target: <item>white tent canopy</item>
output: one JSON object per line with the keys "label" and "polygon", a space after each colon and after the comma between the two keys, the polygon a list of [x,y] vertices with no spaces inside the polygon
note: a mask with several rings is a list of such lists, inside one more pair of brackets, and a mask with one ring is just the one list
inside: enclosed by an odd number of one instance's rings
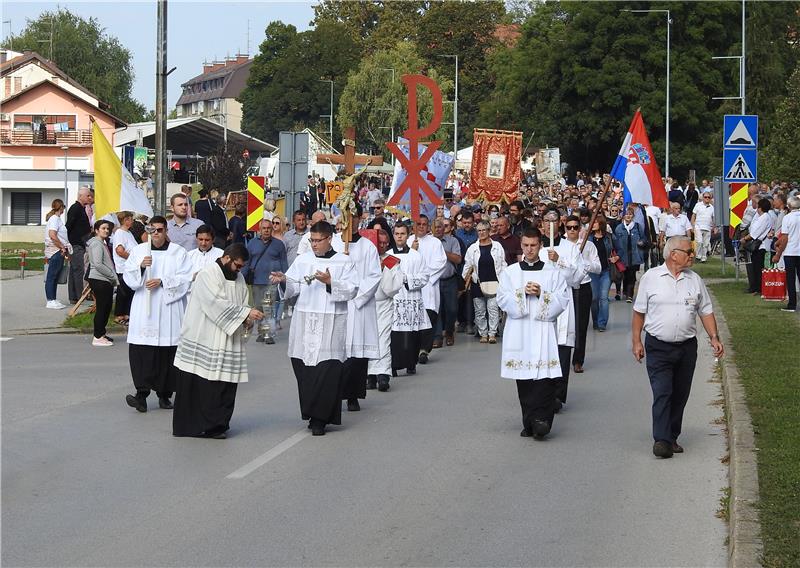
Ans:
{"label": "white tent canopy", "polygon": [[[473,146],[469,146],[469,147],[458,150],[455,162],[454,169],[459,170],[470,170],[472,161],[473,150]],[[452,151],[448,154],[452,155]]]}

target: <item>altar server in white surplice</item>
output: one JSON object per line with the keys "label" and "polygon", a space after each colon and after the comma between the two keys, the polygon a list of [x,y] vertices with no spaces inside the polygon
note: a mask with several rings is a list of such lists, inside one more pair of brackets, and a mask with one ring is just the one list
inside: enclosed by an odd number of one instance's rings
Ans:
{"label": "altar server in white surplice", "polygon": [[[551,268],[558,270],[570,289],[578,287],[588,271],[580,251],[578,243],[573,243],[560,234],[560,219],[558,211],[552,209],[545,213],[542,229],[542,245],[539,252],[540,259]],[[560,383],[557,387],[557,393],[566,392],[571,366],[571,360],[572,350],[576,342],[576,312],[573,299],[570,293],[568,309],[564,310],[558,318],[557,325],[557,332],[561,370]],[[559,411],[565,401],[557,398],[555,412]],[[553,237],[553,243],[549,242],[551,233]]]}
{"label": "altar server in white surplice", "polygon": [[249,254],[243,243],[234,243],[225,249],[222,256],[196,274],[174,363],[178,370],[173,419],[173,435],[225,439],[234,408],[238,384],[249,381],[245,346],[242,340],[243,324],[251,326],[263,317],[263,313],[248,306],[248,288],[240,271],[249,259]]}
{"label": "altar server in white surplice", "polygon": [[391,249],[391,255],[401,259],[398,265],[403,274],[403,287],[394,297],[393,304],[394,308],[391,341],[392,374],[396,377],[396,371],[405,368],[408,374],[415,374],[420,346],[421,331],[432,328],[423,300],[422,290],[429,279],[429,274],[422,258],[418,252],[407,245],[409,228],[403,223],[398,223],[394,229],[395,247]]}
{"label": "altar server in white surplice", "polygon": [[127,395],[126,403],[140,412],[147,412],[146,400],[151,390],[155,390],[159,400],[159,407],[163,409],[173,409],[170,399],[175,389],[175,370],[173,362],[182,326],[186,305],[186,296],[192,280],[192,265],[187,256],[186,248],[168,241],[166,230],[167,222],[164,217],[156,216],[150,220],[150,241],[138,245],[132,249],[125,264],[123,276],[126,283],[134,293],[132,301],[127,339],[129,346],[129,361],[136,395]]}
{"label": "altar server in white surplice", "polygon": [[298,256],[286,273],[274,272],[269,276],[273,284],[285,282],[286,288],[283,297],[287,299],[298,296],[290,328],[288,352],[297,381],[301,414],[304,420],[309,420],[309,426],[315,436],[325,435],[326,424],[341,424],[342,365],[347,357],[347,304],[357,295],[359,279],[355,266],[347,256],[336,252],[331,245],[333,230],[329,223],[321,221],[311,226],[310,233],[311,252]]}
{"label": "altar server in white surplice", "polygon": [[[352,232],[347,255],[355,266],[359,278],[357,295],[348,305],[346,351],[347,358],[343,366],[343,386],[342,399],[347,401],[348,412],[361,410],[358,400],[366,398],[367,369],[369,360],[379,357],[377,319],[375,293],[381,280],[381,266],[376,246],[373,242],[359,234],[357,221],[361,216],[361,206],[356,203],[356,216],[351,220]],[[344,254],[345,244],[338,234],[333,236],[333,248],[337,253]]]}
{"label": "altar server in white surplice", "polygon": [[378,328],[378,347],[379,353],[377,358],[370,359],[368,366],[368,388],[372,389],[376,388],[382,392],[388,391],[391,372],[391,339],[394,305],[393,299],[403,287],[403,281],[404,275],[399,266],[399,258],[391,254],[389,233],[382,229],[378,229],[378,250],[381,262],[381,280],[375,294]]}
{"label": "altar server in white surplice", "polygon": [[415,225],[415,234],[410,236],[408,240],[409,247],[418,252],[422,257],[428,276],[428,281],[421,291],[425,308],[432,327],[421,333],[420,342],[419,363],[426,364],[433,348],[434,330],[438,316],[440,300],[439,280],[447,265],[447,258],[441,241],[429,233],[430,225],[428,218],[421,214]]}
{"label": "altar server in white surplice", "polygon": [[537,229],[527,229],[523,234],[521,242],[524,260],[510,266],[501,273],[497,296],[498,307],[508,314],[502,344],[501,374],[503,378],[516,380],[522,415],[523,429],[520,436],[541,439],[551,431],[555,406],[556,381],[561,375],[558,340],[556,334],[556,320],[565,310],[570,309],[571,291],[560,272],[539,259],[539,250],[541,246],[541,236]]}
{"label": "altar server in white surplice", "polygon": [[208,225],[201,225],[196,232],[196,248],[188,251],[187,256],[192,264],[192,278],[195,279],[197,274],[204,268],[214,262],[223,255],[223,250],[213,246],[213,229]]}

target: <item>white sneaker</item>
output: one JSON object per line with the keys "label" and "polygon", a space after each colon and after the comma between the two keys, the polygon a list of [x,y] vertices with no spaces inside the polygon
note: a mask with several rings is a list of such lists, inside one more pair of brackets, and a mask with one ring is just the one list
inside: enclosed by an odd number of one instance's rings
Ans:
{"label": "white sneaker", "polygon": [[67,305],[62,303],[58,300],[55,300],[55,303],[60,307],[58,308],[63,309],[68,307]]}
{"label": "white sneaker", "polygon": [[104,337],[100,337],[102,338],[93,338],[92,345],[95,346],[103,347],[108,346],[114,346],[112,345],[114,344]]}
{"label": "white sneaker", "polygon": [[49,309],[62,309],[66,307],[62,304],[56,300],[51,300],[53,301],[48,301],[46,304],[46,308]]}

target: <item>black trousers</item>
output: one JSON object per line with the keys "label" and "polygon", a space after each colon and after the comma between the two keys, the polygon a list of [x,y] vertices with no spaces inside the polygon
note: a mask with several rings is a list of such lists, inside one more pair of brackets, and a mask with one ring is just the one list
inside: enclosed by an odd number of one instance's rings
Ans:
{"label": "black trousers", "polygon": [[116,294],[116,299],[114,307],[114,316],[129,316],[133,295],[134,294],[132,290],[125,282],[122,274],[117,274],[119,283]]}
{"label": "black trousers", "polygon": [[559,359],[562,375],[560,378],[552,379],[555,383],[555,398],[558,398],[562,403],[566,403],[567,399],[568,384],[570,373],[570,364],[572,347],[560,345],[558,347],[559,355]]}
{"label": "black trousers", "polygon": [[170,398],[175,390],[178,369],[173,365],[177,346],[159,346],[141,345],[129,343],[129,362],[134,385],[137,391],[137,397],[144,400],[149,396],[151,390],[155,390],[159,398]]}
{"label": "black trousers", "polygon": [[432,310],[425,309],[430,320],[431,325],[431,329],[422,330],[420,333],[420,350],[430,353],[433,349],[434,331],[438,317],[438,313]]}
{"label": "black trousers", "polygon": [[84,284],[85,266],[84,262],[85,246],[73,244],[73,254],[71,255],[69,269],[68,292],[69,300],[73,303],[77,302],[84,290]]}
{"label": "black trousers", "polygon": [[655,441],[663,440],[669,442],[676,441],[681,432],[684,409],[689,397],[697,356],[697,339],[693,338],[681,343],[668,343],[646,334],[645,342],[646,358],[646,365],[653,394],[652,419],[653,437]]}
{"label": "black trousers", "polygon": [[762,269],[764,266],[765,250],[760,249],[750,254],[750,262],[746,266],[748,278],[748,292],[755,293],[761,293],[761,285]]}
{"label": "black trousers", "polygon": [[631,265],[633,266],[628,266],[623,274],[623,294],[628,298],[633,299],[636,281],[636,275],[639,269],[639,265]]}
{"label": "black trousers", "polygon": [[173,436],[191,436],[212,435],[228,431],[234,410],[238,384],[221,381],[209,381],[195,374],[176,370],[176,389],[173,416]]}
{"label": "black trousers", "polygon": [[343,364],[342,370],[343,384],[342,400],[353,399],[366,399],[366,384],[368,364],[369,359],[365,358],[347,358]]}
{"label": "black trousers", "polygon": [[783,257],[786,270],[786,279],[788,298],[787,309],[797,309],[797,296],[796,279],[798,275],[798,269],[800,269],[800,256],[785,256]]}
{"label": "black trousers", "polygon": [[572,290],[575,313],[576,313],[576,343],[572,357],[572,364],[577,363],[583,365],[585,358],[586,341],[592,300],[592,294],[591,283],[581,284],[581,286],[577,289]]}
{"label": "black trousers", "polygon": [[95,338],[100,338],[106,335],[106,326],[112,309],[114,285],[108,281],[90,278],[88,282],[95,298],[95,303],[94,326],[93,334]]}
{"label": "black trousers", "polygon": [[540,379],[536,380],[516,380],[518,393],[522,414],[523,427],[530,432],[533,431],[533,421],[538,420],[544,420],[552,427],[553,421],[556,383],[556,379]]}

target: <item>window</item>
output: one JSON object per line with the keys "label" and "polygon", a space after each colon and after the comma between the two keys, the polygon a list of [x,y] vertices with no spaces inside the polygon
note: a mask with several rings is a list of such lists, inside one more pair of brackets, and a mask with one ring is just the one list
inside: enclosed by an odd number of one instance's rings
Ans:
{"label": "window", "polygon": [[18,92],[22,90],[22,77],[14,77],[14,93]]}
{"label": "window", "polygon": [[44,115],[22,114],[14,114],[14,129],[19,130],[29,130],[40,129],[43,123],[47,131],[56,131],[54,132],[73,131],[76,129],[76,115]]}
{"label": "window", "polygon": [[191,114],[193,115],[197,113],[197,103],[195,102],[193,102],[191,108]]}
{"label": "window", "polygon": [[41,224],[41,193],[35,192],[11,192],[11,225],[37,225]]}
{"label": "window", "polygon": [[219,110],[220,102],[220,100],[218,99],[214,99],[213,102],[213,110],[215,111]]}

